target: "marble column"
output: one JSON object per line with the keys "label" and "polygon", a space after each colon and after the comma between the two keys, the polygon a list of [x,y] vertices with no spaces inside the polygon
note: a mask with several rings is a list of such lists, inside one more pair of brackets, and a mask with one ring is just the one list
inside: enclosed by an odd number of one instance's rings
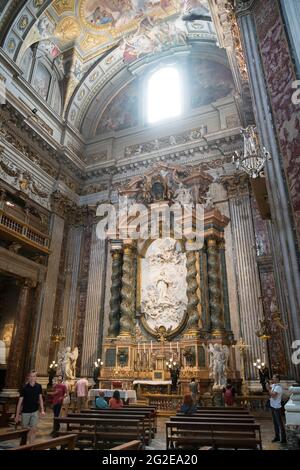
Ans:
{"label": "marble column", "polygon": [[20,281],[20,290],[13,331],[10,350],[8,359],[6,376],[5,381],[5,389],[18,389],[21,385],[24,379],[26,373],[24,370],[25,359],[27,346],[27,342],[29,335],[29,331],[32,290],[36,285],[33,281],[25,279],[27,280]]}
{"label": "marble column", "polygon": [[187,262],[186,263],[187,273],[186,277],[187,285],[187,296],[188,300],[187,309],[188,318],[187,322],[186,331],[189,334],[193,333],[196,334],[199,332],[199,328],[198,324],[199,320],[199,316],[197,306],[198,306],[197,287],[198,289],[197,280],[196,255],[195,251],[187,250],[186,253]]}
{"label": "marble column", "polygon": [[263,318],[262,306],[260,301],[261,293],[259,273],[257,264],[255,238],[250,199],[248,176],[244,174],[225,177],[222,180],[227,190],[229,201],[231,227],[233,242],[234,258],[238,292],[240,325],[240,335],[249,346],[245,352],[245,369],[246,379],[257,379],[257,373],[253,366],[253,362],[258,358],[263,359],[263,343],[254,332],[259,329],[259,320]]}
{"label": "marble column", "polygon": [[135,286],[133,282],[135,275],[134,271],[135,263],[134,257],[135,255],[135,248],[132,241],[128,243],[124,242],[123,267],[122,275],[121,304],[120,327],[120,336],[126,337],[131,337],[133,333],[134,326],[135,308]]}
{"label": "marble column", "polygon": [[[291,341],[300,338],[300,323],[299,319],[300,301],[300,281],[299,266],[292,219],[289,204],[289,199],[282,169],[282,160],[285,156],[281,155],[278,145],[273,118],[271,113],[264,73],[253,14],[251,10],[252,5],[245,4],[238,13],[238,20],[243,40],[243,44],[249,72],[256,121],[262,140],[263,145],[267,148],[273,159],[265,166],[268,182],[268,193],[272,211],[272,216],[276,230],[276,237],[278,238],[282,257],[277,256],[274,252],[273,258],[275,265],[282,262],[284,275],[276,280],[278,288],[286,292],[285,299],[290,317],[289,322]],[[295,375],[299,373],[295,367]],[[274,270],[280,272],[280,267]]]}
{"label": "marble column", "polygon": [[105,276],[106,265],[105,261],[106,257],[106,251],[107,247],[106,240],[98,239],[96,233],[96,226],[94,226],[92,235],[91,248],[89,271],[86,309],[82,350],[81,376],[91,376],[94,366],[94,362],[99,356],[99,347],[101,340],[101,333],[100,329],[101,321],[101,315],[103,316],[103,311],[102,306],[104,286],[103,280]]}
{"label": "marble column", "polygon": [[227,275],[226,262],[225,253],[225,242],[221,241],[218,245],[220,261],[221,274],[222,292],[223,303],[224,317],[224,322],[226,331],[228,332],[232,331],[231,330],[230,311],[229,306],[228,288]]}
{"label": "marble column", "polygon": [[66,337],[62,345],[69,346],[74,344],[74,339],[75,333],[74,328],[74,324],[76,316],[77,298],[77,288],[79,272],[81,249],[81,245],[84,228],[81,226],[77,227],[71,226],[69,231],[67,243],[67,253],[65,271],[66,276],[64,290],[64,295],[62,317],[62,323]]}
{"label": "marble column", "polygon": [[110,307],[109,320],[108,337],[117,337],[119,333],[120,327],[120,316],[121,296],[122,278],[122,274],[123,254],[119,246],[112,245],[111,251],[112,261],[111,288]]}
{"label": "marble column", "polygon": [[54,213],[52,221],[52,236],[50,246],[50,253],[48,261],[46,280],[44,284],[42,305],[39,317],[39,331],[36,348],[35,349],[35,368],[40,376],[47,376],[50,344],[50,338],[52,330],[55,303],[60,261],[64,227],[64,220]]}
{"label": "marble column", "polygon": [[208,279],[209,301],[210,314],[211,330],[212,335],[217,337],[221,337],[225,335],[223,309],[222,305],[221,286],[220,261],[219,252],[216,238],[209,237],[207,240],[207,261]]}

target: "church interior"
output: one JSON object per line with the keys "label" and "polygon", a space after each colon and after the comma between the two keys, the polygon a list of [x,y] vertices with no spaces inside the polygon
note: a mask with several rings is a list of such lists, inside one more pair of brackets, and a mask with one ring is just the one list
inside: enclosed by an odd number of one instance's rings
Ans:
{"label": "church interior", "polygon": [[[293,0],[0,0],[0,448],[32,450],[53,448],[134,450],[147,449],[234,449],[300,450],[300,35],[299,31],[300,1]],[[36,389],[36,409],[31,403]]]}

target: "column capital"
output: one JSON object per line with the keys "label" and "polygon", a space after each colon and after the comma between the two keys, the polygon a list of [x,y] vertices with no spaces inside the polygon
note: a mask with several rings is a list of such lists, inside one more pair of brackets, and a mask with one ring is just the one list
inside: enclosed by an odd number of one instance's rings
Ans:
{"label": "column capital", "polygon": [[110,242],[110,250],[112,254],[122,252],[123,248],[123,244],[122,240],[112,239],[108,242]]}
{"label": "column capital", "polygon": [[221,184],[224,186],[227,191],[228,197],[231,198],[240,197],[249,194],[250,192],[249,176],[245,173],[234,173],[233,175],[223,176],[220,179]]}

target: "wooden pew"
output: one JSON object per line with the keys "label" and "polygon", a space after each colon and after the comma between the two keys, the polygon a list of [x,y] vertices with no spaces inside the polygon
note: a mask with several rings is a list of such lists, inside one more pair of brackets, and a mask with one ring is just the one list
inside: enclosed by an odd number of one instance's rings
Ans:
{"label": "wooden pew", "polygon": [[109,450],[114,451],[119,451],[136,450],[142,450],[142,445],[141,441],[137,440],[134,440],[127,443],[114,447]]}
{"label": "wooden pew", "polygon": [[93,413],[89,412],[85,413],[86,412],[80,412],[80,414],[76,413],[68,413],[68,417],[73,417],[81,416],[87,418],[109,419],[115,421],[119,421],[124,419],[129,420],[139,420],[141,425],[141,430],[144,443],[148,445],[150,444],[153,432],[152,431],[150,418],[145,413],[133,414],[127,414],[125,415],[121,413],[110,413],[109,411],[102,413],[95,412]]}
{"label": "wooden pew", "polygon": [[141,423],[140,419],[128,419],[125,417],[113,420],[109,417],[84,417],[78,414],[74,417],[65,417],[53,418],[60,424],[66,424],[68,428],[64,431],[58,431],[58,436],[69,434],[77,434],[77,442],[76,447],[80,447],[80,446],[84,440],[95,448],[97,448],[99,441],[107,443],[108,442],[127,442],[131,440],[138,440],[143,441],[143,437]]}
{"label": "wooden pew", "polygon": [[198,406],[198,410],[205,410],[220,411],[218,410],[231,411],[231,410],[238,411],[248,413],[249,413],[249,410],[246,408],[234,406],[230,407],[220,406]]}
{"label": "wooden pew", "polygon": [[77,437],[77,434],[68,434],[68,435],[41,442],[26,445],[22,445],[18,447],[10,449],[9,450],[17,451],[38,450],[44,450],[56,448],[59,446],[61,450],[74,450]]}
{"label": "wooden pew", "polygon": [[19,445],[25,445],[27,441],[27,435],[30,429],[29,428],[19,429],[21,430],[10,431],[5,433],[1,433],[0,436],[0,442],[2,442],[20,439]]}
{"label": "wooden pew", "polygon": [[122,408],[113,410],[114,409],[103,409],[103,410],[95,408],[80,410],[84,413],[88,411],[94,413],[101,412],[108,413],[106,412],[120,413],[129,414],[150,413],[150,418],[152,422],[152,425],[153,433],[156,433],[157,429],[157,417],[156,408],[154,407],[141,407],[127,406]]}
{"label": "wooden pew", "polygon": [[216,413],[235,414],[246,415],[250,414],[249,410],[245,410],[233,408],[228,408],[230,407],[224,408],[220,408],[216,409],[214,408],[210,409],[198,407],[197,410],[197,412],[206,413]]}
{"label": "wooden pew", "polygon": [[198,421],[210,423],[216,422],[225,423],[254,423],[255,421],[254,417],[238,417],[230,416],[226,417],[222,416],[212,416],[200,415],[194,414],[196,415],[188,415],[182,414],[180,415],[172,416],[171,415],[170,420],[175,421]]}
{"label": "wooden pew", "polygon": [[262,449],[260,425],[253,423],[225,423],[215,422],[211,423],[198,421],[190,421],[188,417],[185,421],[177,421],[171,420],[166,423],[166,441],[167,449],[172,448],[176,445],[185,447],[190,445],[201,446],[211,446],[215,449],[224,448],[239,449],[237,448]]}

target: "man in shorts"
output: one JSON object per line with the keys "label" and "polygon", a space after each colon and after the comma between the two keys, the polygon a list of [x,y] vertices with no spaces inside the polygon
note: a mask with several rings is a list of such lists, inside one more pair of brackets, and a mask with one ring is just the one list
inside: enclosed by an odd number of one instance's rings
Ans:
{"label": "man in shorts", "polygon": [[15,419],[17,425],[21,419],[22,427],[26,428],[30,428],[27,438],[27,444],[32,444],[35,438],[36,430],[39,418],[39,409],[42,416],[45,416],[42,394],[42,389],[41,385],[36,382],[37,376],[35,371],[31,371],[28,377],[28,382],[21,388]]}

